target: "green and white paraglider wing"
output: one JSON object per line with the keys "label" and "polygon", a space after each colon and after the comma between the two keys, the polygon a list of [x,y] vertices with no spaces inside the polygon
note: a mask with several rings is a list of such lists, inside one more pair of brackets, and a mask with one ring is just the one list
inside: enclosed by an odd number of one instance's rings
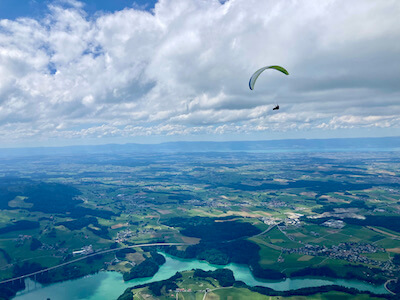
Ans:
{"label": "green and white paraglider wing", "polygon": [[256,71],[251,77],[249,83],[249,87],[252,91],[254,88],[254,86],[257,79],[261,73],[267,69],[274,69],[283,73],[287,75],[289,75],[288,71],[282,67],[280,66],[266,66],[268,67],[264,67]]}

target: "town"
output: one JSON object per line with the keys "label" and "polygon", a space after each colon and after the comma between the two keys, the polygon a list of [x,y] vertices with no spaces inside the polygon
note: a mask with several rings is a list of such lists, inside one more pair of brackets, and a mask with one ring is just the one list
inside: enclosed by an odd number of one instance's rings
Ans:
{"label": "town", "polygon": [[386,251],[382,248],[368,243],[358,243],[350,242],[346,243],[342,243],[329,247],[317,245],[313,245],[307,244],[303,247],[299,248],[283,248],[282,253],[293,254],[293,253],[312,256],[324,256],[335,259],[342,259],[351,262],[356,263],[354,262],[370,265],[376,266],[386,271],[392,271],[399,270],[399,268],[395,266],[391,260],[385,261],[380,261],[368,258],[362,254],[384,252]]}

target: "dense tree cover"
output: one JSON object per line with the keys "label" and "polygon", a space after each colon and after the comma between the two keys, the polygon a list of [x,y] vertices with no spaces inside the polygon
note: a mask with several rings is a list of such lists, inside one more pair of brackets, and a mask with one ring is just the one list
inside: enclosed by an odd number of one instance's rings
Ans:
{"label": "dense tree cover", "polygon": [[155,260],[154,261],[160,266],[163,265],[166,261],[165,257],[162,255],[154,251],[152,251],[151,253],[150,251],[151,258]]}
{"label": "dense tree cover", "polygon": [[285,184],[269,183],[264,183],[260,185],[247,185],[240,183],[225,184],[224,186],[237,190],[248,191],[273,190],[277,190],[299,188],[304,188],[310,191],[315,192],[319,194],[326,194],[332,192],[337,192],[351,190],[362,190],[367,189],[373,187],[373,185],[368,183],[353,183],[334,181],[330,180],[325,182],[321,181],[309,180],[296,180],[298,181],[289,182]]}
{"label": "dense tree cover", "polygon": [[30,245],[30,249],[31,251],[35,251],[36,250],[42,246],[42,244],[38,239],[34,238],[33,237]]}
{"label": "dense tree cover", "polygon": [[383,284],[386,280],[385,278],[381,276],[382,270],[379,268],[367,267],[363,265],[355,265],[348,264],[344,265],[346,272],[344,276],[335,275],[338,277],[348,279],[365,281],[370,282],[374,284]]}
{"label": "dense tree cover", "polygon": [[355,280],[356,279],[371,282],[375,284],[381,284],[386,281],[382,278],[376,277],[375,275],[381,273],[380,269],[376,268],[369,268],[364,266],[352,265],[344,265],[346,272],[343,276],[338,274],[333,270],[327,266],[317,267],[309,267],[295,271],[290,274],[290,277],[305,277],[312,276],[321,277],[342,278]]}
{"label": "dense tree cover", "polygon": [[18,178],[2,178],[0,181],[0,209],[10,209],[8,202],[12,200],[17,196],[24,196],[28,197],[25,201],[34,205],[26,210],[35,211],[40,211],[46,213],[57,213],[64,214],[69,211],[71,218],[80,218],[89,215],[109,219],[116,214],[113,211],[93,209],[79,206],[76,206],[84,202],[75,198],[82,193],[79,190],[71,186],[63,184],[39,182]]}
{"label": "dense tree cover", "polygon": [[[160,249],[164,252],[177,257],[182,258],[195,258],[195,256],[193,256],[193,253],[187,251],[187,249],[185,250],[178,250],[176,246],[167,246],[165,247],[160,247]],[[187,248],[191,247],[193,246],[190,246]]]}
{"label": "dense tree cover", "polygon": [[132,288],[127,288],[122,295],[119,296],[117,300],[133,300]]}
{"label": "dense tree cover", "polygon": [[0,209],[9,209],[8,202],[12,200],[17,196],[18,196],[18,193],[14,191],[10,191],[5,187],[1,187],[0,185]]}
{"label": "dense tree cover", "polygon": [[290,277],[310,276],[315,276],[330,277],[334,278],[337,277],[337,274],[330,268],[326,266],[321,266],[323,267],[308,267],[291,273]]}
{"label": "dense tree cover", "polygon": [[224,265],[232,262],[244,264],[248,264],[254,260],[258,260],[260,247],[256,244],[246,240],[239,240],[235,241],[222,243],[201,243],[187,247],[185,251],[180,251],[174,246],[164,248],[164,251],[172,255],[183,258],[195,258],[205,260],[211,263],[216,264]]}
{"label": "dense tree cover", "polygon": [[[10,299],[15,296],[15,294],[20,290],[24,290],[25,286],[24,280],[20,281],[21,280],[18,280],[11,283],[1,284],[0,287],[0,299]],[[38,271],[43,269],[43,268],[40,264],[36,263],[25,262],[21,265],[19,264],[14,266],[13,271],[13,276],[11,277],[17,277],[21,276]]]}
{"label": "dense tree cover", "polygon": [[[196,269],[193,276],[203,278],[203,280],[208,277],[214,278],[218,280],[221,286],[227,287],[228,286],[234,286],[240,288],[245,288],[258,293],[269,296],[279,296],[283,297],[294,296],[308,296],[320,293],[324,293],[332,291],[337,291],[346,293],[352,295],[365,294],[374,297],[378,297],[382,299],[388,299],[393,300],[398,298],[394,295],[386,294],[377,295],[370,292],[362,291],[352,288],[348,288],[336,285],[330,285],[317,287],[303,288],[295,290],[281,291],[277,291],[267,287],[256,286],[252,287],[247,285],[243,282],[234,280],[233,271],[226,269],[220,269],[213,271],[205,271]],[[158,297],[162,295],[162,290],[164,286],[166,291],[177,288],[176,282],[183,276],[178,272],[172,277],[163,281],[146,284],[141,285],[126,289],[124,293],[117,300],[128,300],[133,299],[132,290],[140,288],[147,287]],[[165,284],[167,281],[170,285]]]}
{"label": "dense tree cover", "polygon": [[209,249],[206,249],[200,252],[196,255],[196,258],[200,260],[205,260],[213,264],[221,265],[225,265],[229,263],[230,259],[230,257],[225,253],[217,249],[213,248]]}
{"label": "dense tree cover", "polygon": [[397,294],[399,294],[400,292],[400,280],[398,279],[394,280],[393,280],[388,283],[387,288],[391,291]]}
{"label": "dense tree cover", "polygon": [[[62,274],[62,277],[53,276],[52,271],[47,271],[40,273],[35,276],[36,281],[42,284],[47,284],[79,278],[94,272],[89,271],[84,267],[76,264],[72,264],[61,267],[57,270],[57,273]],[[14,266],[13,273],[13,277],[17,277],[36,272],[46,268],[37,263],[24,262],[21,266],[21,264]],[[90,264],[94,261],[103,259],[103,255],[95,255],[87,258],[87,263]],[[0,294],[1,297],[1,291]]]}
{"label": "dense tree cover", "polygon": [[35,263],[25,262],[21,265],[15,265],[13,271],[13,277],[17,277],[32,273],[44,269],[39,263]]}
{"label": "dense tree cover", "polygon": [[187,236],[201,238],[203,242],[217,242],[233,240],[248,236],[252,236],[261,232],[258,228],[250,224],[250,223],[234,221],[226,221],[226,219],[218,219],[203,217],[193,217],[191,218],[175,217],[164,222],[166,225],[174,227],[182,227],[181,233]]}
{"label": "dense tree cover", "polygon": [[158,264],[153,260],[151,259],[146,259],[146,260],[139,264],[133,267],[128,273],[124,273],[123,278],[126,281],[136,278],[146,277],[150,277],[154,275],[158,272],[159,268]]}
{"label": "dense tree cover", "polygon": [[304,217],[300,217],[300,220],[305,222],[308,223],[319,225],[320,225],[325,222],[332,219],[337,219],[333,217],[327,217],[312,219],[306,218],[308,217],[302,216]]}
{"label": "dense tree cover", "polygon": [[369,207],[363,200],[354,200],[349,203],[326,203],[326,201],[317,200],[317,203],[323,205],[322,207],[315,208],[314,207],[313,212],[317,213],[332,212],[336,209],[345,208],[343,209],[352,208],[356,208],[369,210],[374,209],[374,206]]}
{"label": "dense tree cover", "polygon": [[199,277],[203,278],[210,277],[215,279],[218,280],[219,284],[224,287],[232,286],[235,282],[235,279],[232,271],[228,269],[217,269],[213,271],[204,271],[200,269],[196,269],[193,276],[195,277]]}
{"label": "dense tree cover", "polygon": [[[55,271],[47,271],[36,275],[36,281],[42,284],[49,284],[57,282],[75,279],[85,276],[95,272],[89,270],[83,266],[75,264],[72,264],[61,267],[56,271],[58,274],[62,274],[62,277],[55,276],[51,273]],[[101,255],[92,256],[87,258],[87,263],[89,264],[96,260],[100,260],[104,257]]]}
{"label": "dense tree cover", "polygon": [[168,279],[161,281],[135,286],[136,287],[126,289],[125,292],[116,300],[133,300],[133,296],[132,291],[134,289],[146,287],[148,287],[151,292],[156,296],[158,297],[162,295],[162,291],[163,289],[167,292],[170,290],[174,290],[179,287],[176,283],[177,279],[178,280],[182,277],[182,273],[176,272],[176,274]]}
{"label": "dense tree cover", "polygon": [[16,280],[18,281],[1,284],[0,287],[0,300],[7,300],[11,299],[15,296],[18,291],[26,289],[25,288],[25,281],[24,281]]}
{"label": "dense tree cover", "polygon": [[[59,222],[54,225],[58,226],[62,225],[64,226],[70,230],[79,230],[85,227],[87,227],[87,229],[95,234],[100,237],[105,239],[109,239],[108,231],[107,227],[100,225],[97,218],[95,217],[86,217],[82,218],[70,221]],[[97,229],[89,227],[90,224],[96,227]]]}
{"label": "dense tree cover", "polygon": [[81,194],[79,190],[71,186],[66,185],[62,184],[52,183],[41,183],[32,186],[28,186],[25,190],[23,195],[29,197],[25,201],[29,203],[33,203],[33,207],[28,210],[35,211],[40,211],[46,213],[62,213],[64,214],[74,208],[78,204],[83,203],[83,200],[76,200],[75,197]]}
{"label": "dense tree cover", "polygon": [[162,292],[161,292],[164,287],[166,291],[170,290],[174,290],[179,287],[178,286],[174,281],[168,280],[164,280],[166,281],[156,282],[149,284],[149,290],[156,296],[161,296]]}
{"label": "dense tree cover", "polygon": [[110,249],[114,249],[118,248],[119,244],[118,242],[115,242],[110,245]]}
{"label": "dense tree cover", "polygon": [[98,224],[98,222],[97,218],[93,217],[84,217],[86,218],[82,218],[70,221],[60,222],[56,223],[55,226],[59,226],[62,225],[72,231],[73,230],[79,230],[91,224],[95,226],[99,225]]}
{"label": "dense tree cover", "polygon": [[40,224],[40,223],[35,221],[21,220],[22,221],[17,221],[7,226],[0,228],[0,234],[8,233],[11,232],[16,231],[29,230],[39,228]]}
{"label": "dense tree cover", "polygon": [[[150,277],[154,275],[158,272],[159,268],[159,266],[165,263],[165,258],[161,255],[155,252],[151,253],[150,257],[146,257],[145,261],[144,261],[139,264],[135,266],[128,272],[123,274],[123,279],[126,281],[130,280],[135,278]],[[162,259],[158,256],[162,256],[163,259]]]}
{"label": "dense tree cover", "polygon": [[49,272],[41,273],[40,275],[36,276],[36,280],[40,283],[43,284],[47,284],[54,283],[58,281],[64,281],[79,278],[84,276],[88,274],[88,273],[83,270],[85,269],[78,265],[67,265],[60,268],[62,269],[58,271],[63,273],[62,274],[62,279],[57,279]]}
{"label": "dense tree cover", "polygon": [[381,227],[398,232],[400,232],[400,216],[373,216],[367,215],[365,220],[357,219],[353,219],[347,218],[343,219],[343,221],[349,224],[365,226],[377,226]]}
{"label": "dense tree cover", "polygon": [[108,232],[108,231],[107,227],[101,225],[97,223],[95,226],[96,226],[96,229],[88,226],[87,229],[96,235],[104,239],[110,239]]}
{"label": "dense tree cover", "polygon": [[285,274],[282,273],[276,270],[262,268],[258,262],[258,260],[256,261],[253,260],[250,265],[250,269],[253,275],[256,277],[264,279],[273,280],[280,280],[286,278]]}
{"label": "dense tree cover", "polygon": [[260,247],[255,243],[245,240],[237,240],[232,242],[220,243],[201,243],[187,247],[185,251],[180,251],[174,246],[164,248],[165,252],[178,257],[185,258],[194,258],[208,261],[209,262],[215,264],[225,265],[232,262],[249,265],[254,276],[259,278],[276,280],[285,278],[284,274],[278,271],[270,269],[263,269],[259,264],[260,257],[259,254]]}
{"label": "dense tree cover", "polygon": [[176,200],[180,204],[184,203],[184,201],[196,199],[199,199],[189,194],[174,194],[176,195],[172,195],[168,196],[168,199],[172,200]]}
{"label": "dense tree cover", "polygon": [[101,261],[103,258],[104,257],[103,254],[99,254],[91,256],[90,256],[86,258],[87,265],[88,263],[89,265],[93,263],[93,262],[97,260],[97,261]]}
{"label": "dense tree cover", "polygon": [[[345,218],[341,219],[347,224],[363,226],[376,226],[399,232],[400,232],[400,216],[376,216],[366,215],[364,219]],[[319,225],[330,219],[340,219],[333,217],[326,218],[310,219],[302,216],[301,220],[306,222]]]}
{"label": "dense tree cover", "polygon": [[366,294],[370,296],[377,296],[383,299],[390,299],[392,300],[397,299],[394,295],[382,294],[377,295],[373,293],[366,291],[361,291],[357,289],[353,288],[348,288],[336,285],[328,285],[326,286],[314,287],[297,289],[297,290],[280,291],[276,291],[272,289],[265,287],[257,286],[253,287],[249,286],[246,287],[252,291],[257,292],[264,295],[271,296],[307,296],[319,293],[324,293],[332,291],[335,291],[347,293],[351,295]]}
{"label": "dense tree cover", "polygon": [[392,262],[397,265],[400,265],[400,254],[394,254],[393,257]]}
{"label": "dense tree cover", "polygon": [[3,178],[0,182],[0,208],[8,209],[8,202],[18,196],[24,196],[28,197],[25,201],[33,204],[32,208],[28,208],[28,210],[35,211],[41,211],[47,213],[64,213],[78,204],[83,202],[73,199],[78,195],[80,195],[80,191],[73,187],[64,184],[37,182],[31,180],[27,180],[19,178]]}
{"label": "dense tree cover", "polygon": [[0,254],[1,252],[4,258],[7,262],[8,263],[12,262],[11,261],[11,257],[10,256],[4,249],[0,248]]}
{"label": "dense tree cover", "polygon": [[330,219],[338,219],[342,220],[347,224],[363,226],[376,226],[381,227],[398,232],[400,232],[400,216],[381,216],[365,215],[365,219],[345,218],[342,219],[334,217],[325,218],[311,219],[304,217],[299,218],[305,222],[319,225]]}
{"label": "dense tree cover", "polygon": [[[336,169],[341,167],[343,166],[335,166],[338,167],[332,170],[307,170],[309,174],[310,173],[314,173],[316,172],[320,174],[327,175],[359,175],[364,176],[368,174],[367,171],[367,169],[357,169],[353,168],[353,170],[346,170]],[[300,170],[303,172],[306,170]],[[352,194],[348,193],[346,194],[350,195]],[[348,166],[345,167],[349,168]]]}
{"label": "dense tree cover", "polygon": [[71,218],[78,218],[83,217],[88,215],[98,217],[105,219],[111,219],[111,217],[116,215],[114,212],[107,210],[92,209],[80,206],[77,206],[69,210]]}
{"label": "dense tree cover", "polygon": [[116,257],[121,260],[125,259],[126,255],[130,253],[136,253],[137,251],[135,249],[131,248],[125,248],[120,250],[115,253]]}

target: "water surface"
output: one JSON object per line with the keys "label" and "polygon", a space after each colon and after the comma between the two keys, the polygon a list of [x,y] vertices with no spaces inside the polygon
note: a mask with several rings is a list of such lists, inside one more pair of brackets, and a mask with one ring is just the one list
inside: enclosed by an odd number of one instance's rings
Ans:
{"label": "water surface", "polygon": [[377,286],[356,280],[307,278],[298,278],[292,279],[288,278],[282,281],[269,281],[254,278],[247,265],[243,265],[231,263],[225,266],[213,265],[206,262],[193,259],[181,259],[163,253],[166,259],[166,263],[160,267],[159,271],[152,277],[136,279],[126,282],[123,281],[122,274],[115,272],[106,271],[76,279],[43,286],[28,279],[25,281],[27,286],[25,290],[18,293],[14,299],[23,300],[41,300],[49,298],[52,300],[69,300],[73,299],[90,300],[105,300],[116,299],[124,292],[126,288],[141,284],[168,279],[178,271],[182,271],[194,269],[201,269],[206,271],[221,268],[226,268],[231,269],[234,273],[235,279],[242,281],[251,286],[265,286],[279,291],[283,291],[309,287],[314,287],[333,284],[375,293],[388,293],[383,285]]}

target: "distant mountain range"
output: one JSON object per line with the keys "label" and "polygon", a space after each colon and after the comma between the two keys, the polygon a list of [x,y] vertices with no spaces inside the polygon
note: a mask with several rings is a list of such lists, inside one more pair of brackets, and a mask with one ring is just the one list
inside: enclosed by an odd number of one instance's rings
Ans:
{"label": "distant mountain range", "polygon": [[278,140],[256,141],[205,142],[168,142],[157,144],[137,144],[133,143],[125,144],[88,145],[82,146],[48,147],[16,148],[0,148],[0,157],[6,157],[25,156],[48,155],[89,154],[126,153],[142,152],[147,153],[155,153],[160,152],[164,153],[185,152],[234,152],[238,151],[249,152],[278,152],[283,151],[287,152],[304,151],[365,151],[400,151],[400,137],[384,137],[382,138],[351,138],[329,139],[296,139]]}

